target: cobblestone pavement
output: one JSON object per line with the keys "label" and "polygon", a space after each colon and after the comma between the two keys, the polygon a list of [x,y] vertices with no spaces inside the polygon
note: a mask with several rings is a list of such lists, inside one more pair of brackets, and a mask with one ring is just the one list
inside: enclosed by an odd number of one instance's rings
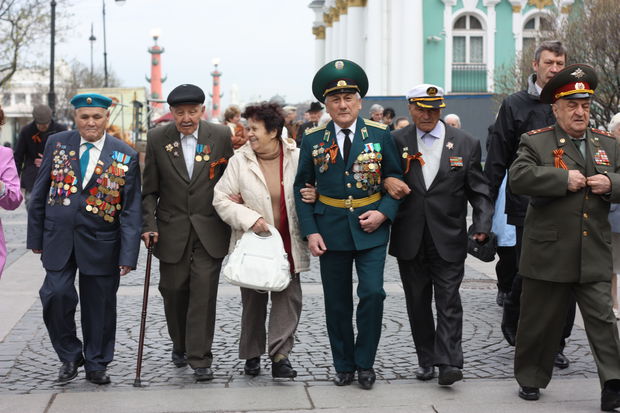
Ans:
{"label": "cobblestone pavement", "polygon": [[[116,356],[108,368],[113,381],[112,386],[98,386],[85,382],[82,370],[78,378],[63,386],[55,383],[59,363],[49,341],[41,316],[41,306],[38,301],[24,316],[0,345],[0,393],[16,393],[129,390],[134,380],[145,264],[146,252],[142,250],[138,269],[122,279],[118,302],[118,322]],[[237,359],[240,318],[240,298],[235,289],[222,285],[224,293],[218,298],[218,312],[213,350],[215,379],[210,383],[195,383],[189,367],[177,369],[170,362],[170,343],[165,324],[161,297],[155,292],[150,295],[142,377],[142,381],[152,387],[182,388],[224,386],[256,386],[273,385],[268,360],[263,356],[263,371],[260,377],[250,378],[243,376],[243,360]],[[499,328],[501,312],[495,303],[495,282],[484,274],[468,266],[461,292],[464,309],[463,346],[465,357],[464,375],[466,379],[511,379],[513,375],[512,363],[514,350],[504,342]],[[302,275],[304,294],[304,306],[294,348],[290,358],[293,365],[298,372],[297,382],[316,384],[327,383],[334,374],[325,327],[323,303],[319,285],[318,260],[313,259],[311,272]],[[413,372],[417,365],[405,305],[404,294],[400,291],[397,266],[394,259],[387,258],[385,277],[389,292],[385,304],[383,331],[375,367],[380,381],[414,380]],[[564,352],[573,362],[568,369],[554,372],[559,376],[596,377],[596,371],[584,331],[576,326]],[[0,214],[11,246],[10,255],[13,261],[25,251],[25,211],[20,208],[17,212]],[[154,259],[152,285],[156,287],[158,279],[158,261]]]}

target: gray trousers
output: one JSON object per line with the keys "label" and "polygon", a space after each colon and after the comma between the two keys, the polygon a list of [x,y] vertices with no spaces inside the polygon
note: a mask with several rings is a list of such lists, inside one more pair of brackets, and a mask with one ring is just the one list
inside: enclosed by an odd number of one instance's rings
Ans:
{"label": "gray trousers", "polygon": [[558,350],[572,294],[574,295],[581,311],[588,340],[597,367],[601,385],[611,379],[620,379],[620,340],[615,317],[612,311],[612,304],[610,282],[574,283],[559,283],[530,279],[523,276],[520,315],[517,333],[514,364],[515,376],[521,386],[545,388],[552,377],[554,357]]}
{"label": "gray trousers", "polygon": [[186,352],[189,365],[193,368],[211,367],[213,355],[211,351],[214,333],[218,284],[222,260],[211,257],[203,247],[196,233],[192,227],[186,248],[180,261],[176,263],[170,263],[160,262],[160,276],[159,289],[164,301],[164,307],[168,330],[173,343],[173,351],[178,352]]}
{"label": "gray trousers", "polygon": [[[268,353],[271,359],[278,354],[288,356],[293,347],[294,341],[294,335],[299,321],[302,308],[302,294],[299,275],[295,274],[288,287],[280,292],[262,293],[251,289],[241,288],[242,304],[241,334],[239,348],[239,356],[242,360],[258,357],[265,353],[265,345],[268,337]],[[269,315],[268,330],[266,333],[265,325],[267,316],[267,308],[269,297],[271,297],[271,310]]]}

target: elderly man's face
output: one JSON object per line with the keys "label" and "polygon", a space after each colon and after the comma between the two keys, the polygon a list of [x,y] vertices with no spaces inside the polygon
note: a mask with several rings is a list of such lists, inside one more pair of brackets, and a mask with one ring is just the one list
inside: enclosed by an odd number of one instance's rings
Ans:
{"label": "elderly man's face", "polygon": [[590,98],[584,99],[560,99],[552,105],[553,111],[559,126],[573,138],[581,138],[588,127],[590,115]]}
{"label": "elderly man's face", "polygon": [[429,132],[433,130],[439,120],[441,112],[439,108],[422,108],[415,104],[409,104],[409,110],[414,124],[421,130],[425,132]]}
{"label": "elderly man's face", "polygon": [[90,142],[94,142],[103,137],[109,118],[109,112],[107,109],[99,107],[82,107],[75,110],[74,120],[81,137]]}
{"label": "elderly man's face", "polygon": [[308,116],[308,120],[312,122],[317,122],[319,121],[321,117],[323,112],[321,111],[314,111],[310,112],[307,112]]}
{"label": "elderly man's face", "polygon": [[177,130],[184,135],[189,135],[195,132],[204,113],[205,109],[204,105],[200,104],[180,104],[182,105],[177,105],[171,108],[171,112],[175,122]]}
{"label": "elderly man's face", "polygon": [[383,111],[377,110],[379,111],[374,111],[371,115],[371,120],[378,122],[382,122],[383,118]]}
{"label": "elderly man's face", "polygon": [[533,61],[532,66],[537,76],[536,82],[540,87],[544,87],[548,81],[564,68],[565,64],[565,55],[558,55],[551,51],[543,50],[541,53],[539,61]]}
{"label": "elderly man's face", "polygon": [[361,98],[356,93],[336,93],[326,97],[325,101],[325,105],[327,112],[335,122],[337,124],[342,128],[349,128],[357,118],[362,106]]}

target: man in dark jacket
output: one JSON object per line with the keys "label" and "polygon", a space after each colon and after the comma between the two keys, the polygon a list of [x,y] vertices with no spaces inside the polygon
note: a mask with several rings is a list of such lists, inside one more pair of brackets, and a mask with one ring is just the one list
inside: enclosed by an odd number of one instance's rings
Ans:
{"label": "man in dark jacket", "polygon": [[[566,50],[560,41],[544,41],[536,49],[532,65],[534,72],[528,79],[528,88],[508,96],[502,103],[495,123],[488,137],[488,152],[484,171],[489,181],[492,199],[496,199],[506,172],[516,157],[521,135],[529,131],[544,128],[556,122],[550,105],[540,101],[540,92],[547,82],[557,74],[564,67],[566,59]],[[502,323],[502,332],[510,345],[514,345],[518,321],[521,290],[521,278],[518,273],[512,282],[512,288],[504,300],[504,313]],[[506,194],[506,205],[507,223],[515,226],[517,235],[517,263],[520,255],[524,219],[529,201],[527,196],[515,195],[507,185]],[[556,367],[567,368],[570,362],[563,354],[565,339],[570,336],[575,314],[574,299],[566,321],[560,350],[555,360]]]}
{"label": "man in dark jacket", "polygon": [[20,176],[21,186],[25,191],[25,200],[27,207],[30,202],[30,194],[32,190],[36,176],[41,165],[42,157],[48,136],[58,132],[65,131],[66,127],[55,122],[52,118],[52,111],[50,107],[46,105],[36,105],[33,110],[33,116],[34,120],[26,125],[21,129],[14,153],[17,171]]}

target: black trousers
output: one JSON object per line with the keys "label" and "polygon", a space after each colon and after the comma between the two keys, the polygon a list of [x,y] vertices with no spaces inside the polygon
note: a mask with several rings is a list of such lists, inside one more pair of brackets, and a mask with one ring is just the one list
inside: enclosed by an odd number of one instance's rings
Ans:
{"label": "black trousers", "polygon": [[[512,329],[516,332],[520,316],[520,308],[522,289],[522,278],[518,271],[514,277],[510,293],[504,303],[504,311],[502,323]],[[568,309],[562,332],[559,351],[563,352],[566,343],[566,339],[571,335],[574,323],[576,310],[576,298],[571,294],[569,298]],[[516,248],[517,256],[517,263],[519,262],[523,235],[523,226],[515,226],[517,238]]]}
{"label": "black trousers", "polygon": [[81,311],[81,322],[83,337],[83,344],[76,334],[75,313],[78,301],[78,294],[75,288],[75,280],[77,265],[73,255],[61,271],[52,271],[48,270],[43,284],[39,292],[43,309],[43,317],[53,346],[62,362],[76,361],[84,357],[86,371],[105,370],[108,364],[113,358],[114,354],[116,323],[116,293],[119,287],[120,277],[119,273],[105,276],[96,276],[79,273],[79,299]]}
{"label": "black trousers", "polygon": [[[464,261],[450,262],[443,260],[439,254],[434,243],[429,228],[425,227],[422,244],[414,260],[398,260],[400,274],[405,294],[408,314],[413,338],[420,366],[428,367],[436,365],[449,365],[462,368],[463,364],[462,339],[462,308],[459,290],[464,274]],[[437,316],[437,324],[436,329],[433,316],[432,303],[433,294],[435,299],[435,305]]]}
{"label": "black trousers", "polygon": [[517,250],[516,246],[508,246],[502,247],[498,246],[497,249],[498,261],[495,267],[498,282],[497,283],[498,289],[503,292],[508,293],[511,291],[514,278],[517,273],[518,264],[517,255]]}

